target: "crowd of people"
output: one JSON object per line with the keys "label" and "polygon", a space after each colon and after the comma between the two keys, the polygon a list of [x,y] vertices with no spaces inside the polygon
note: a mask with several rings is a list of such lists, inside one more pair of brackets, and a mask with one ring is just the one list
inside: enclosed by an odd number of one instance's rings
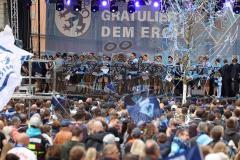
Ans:
{"label": "crowd of people", "polygon": [[[239,95],[240,75],[240,65],[237,57],[233,57],[232,61],[230,64],[227,59],[221,60],[219,57],[210,61],[207,56],[199,56],[198,61],[191,64],[191,67],[187,70],[183,63],[184,57],[173,58],[172,56],[168,56],[166,61],[161,55],[157,55],[153,58],[146,54],[138,58],[135,52],[129,55],[119,54],[111,57],[107,56],[99,56],[92,54],[80,55],[76,55],[56,53],[54,56],[44,56],[40,58],[51,61],[48,62],[38,62],[36,61],[32,63],[32,77],[43,77],[43,80],[35,79],[32,82],[37,82],[36,91],[39,92],[48,92],[53,90],[53,83],[54,79],[53,70],[55,66],[56,78],[56,91],[62,93],[67,91],[67,85],[75,86],[77,91],[80,93],[102,93],[107,85],[111,83],[114,84],[115,90],[118,94],[122,94],[132,92],[139,90],[148,90],[157,95],[171,95],[178,96],[182,95],[183,86],[182,81],[184,73],[189,77],[188,81],[188,97],[192,96],[192,89],[203,91],[202,95],[208,96],[225,97],[233,97]],[[27,62],[22,66],[23,75],[29,75],[29,71]],[[34,61],[37,57],[33,57]]]}
{"label": "crowd of people", "polygon": [[[1,160],[105,160],[163,160],[172,156],[187,152],[198,144],[203,159],[208,160],[217,160],[240,159],[239,145],[240,135],[240,100],[229,99],[215,100],[207,98],[199,98],[193,99],[182,105],[178,100],[161,99],[159,106],[165,113],[149,122],[144,121],[134,122],[127,109],[125,103],[121,100],[117,100],[113,103],[109,104],[103,99],[86,98],[79,100],[70,100],[64,114],[58,107],[54,107],[50,100],[45,101],[41,100],[33,101],[30,107],[23,101],[11,100],[1,113],[0,119],[0,138]],[[69,114],[69,118],[65,119],[65,114]]]}

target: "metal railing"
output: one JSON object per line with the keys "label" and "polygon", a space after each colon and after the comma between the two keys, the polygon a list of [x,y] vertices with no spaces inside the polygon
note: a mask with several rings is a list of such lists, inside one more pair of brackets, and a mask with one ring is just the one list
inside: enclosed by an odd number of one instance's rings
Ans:
{"label": "metal railing", "polygon": [[[31,60],[27,61],[28,63],[28,75],[22,76],[22,82],[20,87],[19,85],[19,91],[15,92],[13,96],[13,98],[22,97],[22,98],[25,97],[30,99],[32,97],[34,100],[34,96],[41,96],[42,99],[47,99],[43,97],[55,95],[56,93],[56,74],[55,65],[54,61],[50,60],[46,60],[38,59],[36,60]],[[49,63],[52,62],[53,64],[52,73],[53,73],[52,77],[40,76],[34,76],[32,75],[33,71],[33,63],[45,63],[45,64]],[[40,80],[38,81],[47,80],[51,80],[52,86],[52,91],[50,94],[50,95],[47,93],[40,93],[36,94],[35,89],[36,86],[35,85],[33,82],[35,80]],[[24,95],[23,91],[22,93],[21,90],[25,90],[26,91]],[[51,97],[47,98],[48,99]]]}

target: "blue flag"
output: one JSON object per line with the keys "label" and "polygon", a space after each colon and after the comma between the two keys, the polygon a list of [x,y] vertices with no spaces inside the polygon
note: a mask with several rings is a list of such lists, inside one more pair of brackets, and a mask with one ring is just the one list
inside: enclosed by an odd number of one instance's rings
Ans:
{"label": "blue flag", "polygon": [[116,93],[116,89],[113,83],[108,83],[106,86],[106,87],[110,92],[115,93]]}
{"label": "blue flag", "polygon": [[15,45],[14,44],[14,37],[11,28],[7,25],[4,30],[4,31],[0,32],[0,98],[0,110],[4,109],[3,108],[9,101],[12,97],[15,90],[17,86],[20,86],[22,78],[21,73],[21,71],[22,59],[26,59],[25,57],[31,58],[32,54],[26,51],[19,48]]}
{"label": "blue flag", "polygon": [[203,160],[202,152],[201,151],[198,145],[196,145],[187,152],[185,152],[178,154],[175,155],[167,158],[164,160]]}
{"label": "blue flag", "polygon": [[[163,110],[160,108],[158,99],[155,96],[151,97],[145,97],[142,95],[134,95],[130,98],[132,102],[129,103],[135,103],[127,105],[127,109],[131,117],[135,123],[142,121],[149,122],[155,119],[160,117],[163,113]],[[126,99],[126,101],[127,101],[130,99]],[[125,104],[128,103],[128,102],[125,102]]]}
{"label": "blue flag", "polygon": [[51,104],[52,102],[52,109],[55,109],[61,107],[59,108],[63,108],[65,104],[65,98],[60,96],[60,97],[53,96],[52,99]]}
{"label": "blue flag", "polygon": [[202,160],[203,158],[202,153],[198,145],[197,145],[192,148],[191,149],[188,153],[187,156],[187,160]]}

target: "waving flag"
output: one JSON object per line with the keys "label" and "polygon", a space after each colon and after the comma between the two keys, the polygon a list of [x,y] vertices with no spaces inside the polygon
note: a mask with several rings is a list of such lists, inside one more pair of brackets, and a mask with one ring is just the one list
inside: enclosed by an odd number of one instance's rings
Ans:
{"label": "waving flag", "polygon": [[20,85],[21,81],[21,65],[23,60],[29,59],[32,55],[32,54],[26,51],[21,49],[14,45],[14,36],[13,36],[11,28],[8,26],[6,26],[3,32],[0,32],[0,98],[0,110],[4,109],[3,108],[8,102],[11,98],[16,87]]}
{"label": "waving flag", "polygon": [[61,96],[53,96],[52,99],[51,104],[52,102],[52,109],[60,108],[64,108],[65,104],[65,97]]}
{"label": "waving flag", "polygon": [[105,87],[104,89],[106,92],[115,93],[116,93],[116,89],[114,84],[112,83],[108,83]]}
{"label": "waving flag", "polygon": [[202,160],[204,159],[202,153],[202,152],[198,145],[197,145],[193,147],[187,152],[184,152],[180,154],[175,155],[167,158],[164,160]]}
{"label": "waving flag", "polygon": [[125,103],[127,107],[127,109],[131,117],[135,123],[139,122],[140,121],[150,122],[151,121],[154,119],[158,118],[163,114],[163,110],[160,108],[158,99],[154,96],[150,97],[148,97],[142,94],[137,94],[135,95],[131,95],[126,97],[125,99]]}

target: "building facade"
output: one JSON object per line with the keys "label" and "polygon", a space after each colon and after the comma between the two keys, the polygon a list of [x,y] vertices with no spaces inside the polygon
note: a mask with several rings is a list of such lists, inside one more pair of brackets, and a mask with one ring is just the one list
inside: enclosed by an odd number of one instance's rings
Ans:
{"label": "building facade", "polygon": [[9,24],[8,13],[7,0],[0,0],[0,30],[1,32],[4,28],[6,24]]}

